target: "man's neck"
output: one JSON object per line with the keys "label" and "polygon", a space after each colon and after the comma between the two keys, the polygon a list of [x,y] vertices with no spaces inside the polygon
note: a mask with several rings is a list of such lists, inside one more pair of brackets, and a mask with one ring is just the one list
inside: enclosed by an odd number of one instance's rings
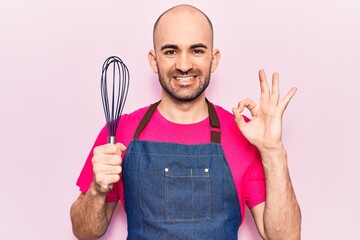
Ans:
{"label": "man's neck", "polygon": [[163,96],[161,101],[158,107],[159,112],[163,117],[172,122],[182,124],[190,124],[199,122],[203,120],[208,117],[208,109],[204,94],[203,94],[191,102],[184,102],[178,101],[168,96]]}

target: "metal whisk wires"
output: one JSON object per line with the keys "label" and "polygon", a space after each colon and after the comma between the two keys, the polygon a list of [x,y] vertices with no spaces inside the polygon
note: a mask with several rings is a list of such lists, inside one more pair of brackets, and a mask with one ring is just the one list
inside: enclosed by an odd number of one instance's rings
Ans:
{"label": "metal whisk wires", "polygon": [[[106,120],[107,124],[108,134],[108,143],[115,144],[116,140],[115,138],[118,125],[119,119],[118,119],[122,113],[126,100],[130,81],[129,72],[127,67],[119,57],[115,56],[111,56],[105,60],[102,68],[101,85],[101,93],[103,106]],[[109,75],[109,70],[112,71]]]}

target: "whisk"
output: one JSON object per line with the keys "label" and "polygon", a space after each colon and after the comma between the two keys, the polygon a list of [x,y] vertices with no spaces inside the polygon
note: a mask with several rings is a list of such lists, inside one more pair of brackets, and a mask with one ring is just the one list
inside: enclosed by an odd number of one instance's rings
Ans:
{"label": "whisk", "polygon": [[[106,120],[107,124],[108,134],[108,143],[115,144],[117,139],[115,138],[119,120],[118,118],[121,116],[126,100],[129,87],[130,78],[128,68],[120,58],[116,56],[111,56],[105,60],[102,68],[101,85],[101,93],[103,106]],[[108,84],[108,70],[112,67],[112,73],[109,77],[113,79]]]}

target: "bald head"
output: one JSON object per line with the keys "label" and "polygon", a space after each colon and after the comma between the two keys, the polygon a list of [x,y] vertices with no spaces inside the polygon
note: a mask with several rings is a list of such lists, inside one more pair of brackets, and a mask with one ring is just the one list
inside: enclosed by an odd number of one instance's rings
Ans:
{"label": "bald head", "polygon": [[204,31],[208,31],[208,33],[211,39],[211,45],[213,45],[213,27],[211,22],[207,15],[200,10],[190,5],[182,4],[184,5],[179,5],[171,8],[166,11],[159,16],[154,25],[153,32],[153,41],[155,51],[156,49],[156,44],[159,33],[162,34],[167,31],[168,28],[176,28],[178,24],[182,23],[184,24],[188,23],[189,26],[195,24],[202,25]]}

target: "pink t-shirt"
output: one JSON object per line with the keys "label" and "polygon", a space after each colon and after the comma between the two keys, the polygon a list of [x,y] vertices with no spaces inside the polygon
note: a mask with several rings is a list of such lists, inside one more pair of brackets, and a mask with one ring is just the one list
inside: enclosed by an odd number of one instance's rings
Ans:
{"label": "pink t-shirt", "polygon": [[[219,106],[214,105],[220,121],[221,129],[221,143],[234,180],[239,199],[239,202],[243,220],[245,209],[245,204],[250,208],[260,203],[265,201],[265,181],[263,168],[260,155],[256,148],[244,138],[236,124],[233,115]],[[140,140],[144,140],[162,142],[168,142],[182,144],[202,144],[211,142],[210,129],[210,120],[207,118],[200,122],[192,124],[177,124],[167,120],[156,110],[150,121],[139,137]],[[128,146],[132,139],[135,131],[138,125],[148,108],[144,107],[130,114],[124,114],[121,118],[118,126],[116,140]],[[78,179],[77,184],[82,192],[86,192],[90,186],[93,179],[92,165],[91,161],[94,147],[107,143],[107,129],[105,126],[99,134],[91,151],[86,161],[82,171]],[[120,199],[124,205],[123,186],[121,181],[107,194],[107,201],[116,201]]]}

